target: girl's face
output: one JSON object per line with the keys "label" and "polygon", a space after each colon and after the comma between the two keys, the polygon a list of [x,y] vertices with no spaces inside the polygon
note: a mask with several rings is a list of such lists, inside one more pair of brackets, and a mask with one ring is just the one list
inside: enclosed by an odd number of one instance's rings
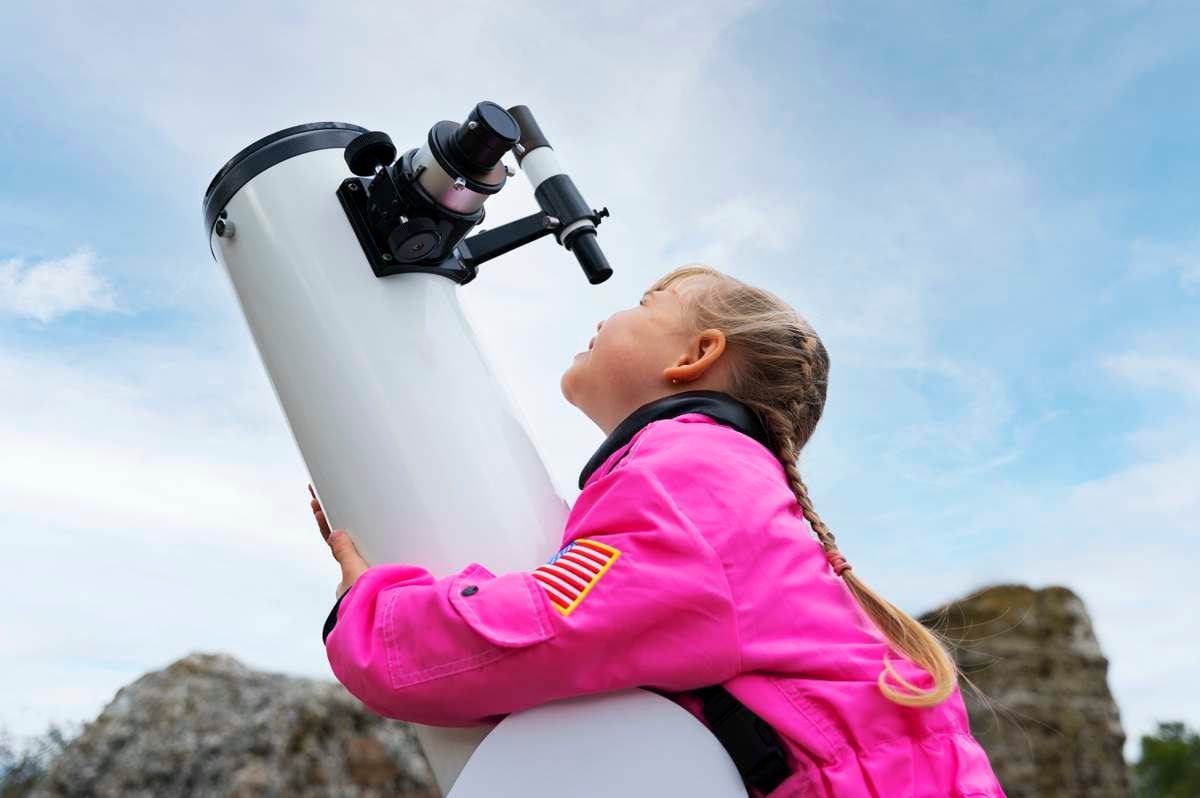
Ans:
{"label": "girl's face", "polygon": [[560,387],[565,398],[592,419],[607,435],[634,410],[651,401],[675,393],[700,389],[726,390],[726,364],[720,358],[725,346],[724,334],[714,328],[695,334],[687,323],[684,298],[705,278],[693,277],[675,283],[665,289],[646,293],[637,305],[617,312],[597,325],[597,333],[584,351],[579,352],[561,378]]}

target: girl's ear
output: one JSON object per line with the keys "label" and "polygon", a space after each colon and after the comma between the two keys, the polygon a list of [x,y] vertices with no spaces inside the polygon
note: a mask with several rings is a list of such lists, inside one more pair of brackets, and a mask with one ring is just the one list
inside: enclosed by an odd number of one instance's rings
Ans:
{"label": "girl's ear", "polygon": [[715,359],[721,356],[725,349],[726,345],[726,340],[725,335],[720,329],[712,328],[701,333],[700,339],[700,343],[702,358],[709,357]]}
{"label": "girl's ear", "polygon": [[689,381],[699,378],[717,363],[726,349],[726,341],[724,333],[720,329],[711,328],[700,333],[693,341],[691,350],[680,356],[675,365],[664,370],[664,376],[669,380],[679,379]]}
{"label": "girl's ear", "polygon": [[726,347],[726,341],[724,333],[720,330],[713,328],[699,333],[693,345],[695,353],[693,366],[701,366],[696,376],[714,365],[724,352]]}

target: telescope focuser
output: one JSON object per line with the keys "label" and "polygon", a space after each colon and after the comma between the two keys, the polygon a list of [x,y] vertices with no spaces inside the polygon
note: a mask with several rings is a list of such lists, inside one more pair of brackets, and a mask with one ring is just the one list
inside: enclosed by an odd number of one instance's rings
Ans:
{"label": "telescope focuser", "polygon": [[[598,212],[587,205],[569,177],[559,167],[555,155],[526,105],[507,109],[486,100],[477,104],[462,124],[442,120],[431,128],[423,147],[407,151],[397,160],[397,151],[388,134],[378,131],[362,133],[345,146],[344,157],[353,177],[343,181],[336,194],[377,277],[406,272],[437,273],[464,284],[475,278],[479,264],[552,233],[560,245],[573,252],[591,283],[601,283],[613,273],[596,239],[596,227],[609,213],[606,207]],[[466,239],[467,233],[483,221],[485,199],[501,190],[513,172],[501,159],[512,150],[535,188],[535,196],[542,211]]]}

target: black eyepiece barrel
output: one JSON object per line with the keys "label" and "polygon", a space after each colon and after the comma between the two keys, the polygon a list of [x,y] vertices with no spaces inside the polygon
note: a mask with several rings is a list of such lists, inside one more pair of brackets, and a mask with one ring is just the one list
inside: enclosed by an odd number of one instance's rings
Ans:
{"label": "black eyepiece barrel", "polygon": [[590,284],[598,284],[604,282],[612,275],[612,271],[603,252],[600,248],[594,228],[587,228],[580,231],[569,240],[567,247],[574,253]]}
{"label": "black eyepiece barrel", "polygon": [[477,104],[465,121],[454,133],[453,142],[459,153],[474,166],[488,171],[497,164],[505,153],[509,151],[521,136],[521,130],[514,118],[496,103],[485,101]]}

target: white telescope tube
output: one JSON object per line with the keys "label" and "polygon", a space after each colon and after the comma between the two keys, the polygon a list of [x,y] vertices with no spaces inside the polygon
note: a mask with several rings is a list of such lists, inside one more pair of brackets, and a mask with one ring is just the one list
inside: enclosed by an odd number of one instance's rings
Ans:
{"label": "white telescope tube", "polygon": [[[347,528],[368,563],[413,562],[441,578],[476,560],[499,573],[535,567],[558,549],[569,508],[556,491],[522,417],[481,352],[456,296],[457,284],[444,276],[426,274],[374,275],[334,193],[347,174],[341,148],[322,148],[285,159],[248,180],[223,206],[222,231],[233,225],[232,238],[210,233],[212,252],[226,269],[276,395],[332,526]],[[488,728],[453,729],[417,726],[419,738],[444,793]]]}
{"label": "white telescope tube", "polygon": [[[497,573],[534,568],[559,549],[569,507],[556,492],[523,417],[481,351],[457,298],[458,283],[442,275],[413,273],[376,277],[334,192],[347,175],[342,148],[364,129],[322,122],[281,131],[246,148],[218,174],[206,195],[205,214],[213,256],[224,266],[271,383],[331,525],[347,529],[368,563],[408,562],[424,566],[439,578],[477,561]],[[623,751],[620,762],[608,761],[572,793],[581,798],[675,794],[719,798],[745,794],[735,769],[714,737],[682,707],[647,690],[634,690],[551,704],[511,715],[501,723],[454,798],[507,795],[540,798],[561,794],[561,781],[547,781],[542,755],[552,755],[567,772],[583,772],[594,750]],[[440,789],[446,795],[491,726],[456,729],[413,724]]]}

